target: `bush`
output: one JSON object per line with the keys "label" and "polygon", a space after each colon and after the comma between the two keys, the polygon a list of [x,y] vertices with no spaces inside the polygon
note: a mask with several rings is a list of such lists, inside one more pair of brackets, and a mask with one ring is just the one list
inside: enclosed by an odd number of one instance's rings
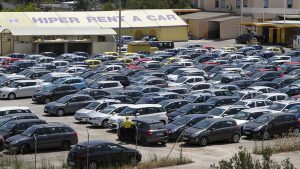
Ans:
{"label": "bush", "polygon": [[0,11],[4,10],[3,9],[3,6],[1,2],[0,3]]}
{"label": "bush", "polygon": [[241,147],[239,148],[239,152],[234,155],[229,161],[223,160],[218,163],[218,165],[215,164],[211,165],[211,169],[296,169],[292,163],[287,159],[283,161],[279,164],[271,159],[272,153],[273,153],[272,149],[268,148],[265,148],[262,153],[263,159],[261,163],[259,160],[253,160],[251,153],[246,150],[246,148]]}

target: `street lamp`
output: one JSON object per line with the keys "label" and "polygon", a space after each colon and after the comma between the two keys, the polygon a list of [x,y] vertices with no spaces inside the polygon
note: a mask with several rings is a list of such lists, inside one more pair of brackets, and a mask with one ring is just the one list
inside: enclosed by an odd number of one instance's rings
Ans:
{"label": "street lamp", "polygon": [[118,43],[119,41],[118,46],[119,49],[118,50],[119,56],[121,56],[121,45],[122,47],[121,40],[121,24],[122,20],[121,15],[121,7],[122,3],[121,0],[119,0],[119,23],[118,38]]}

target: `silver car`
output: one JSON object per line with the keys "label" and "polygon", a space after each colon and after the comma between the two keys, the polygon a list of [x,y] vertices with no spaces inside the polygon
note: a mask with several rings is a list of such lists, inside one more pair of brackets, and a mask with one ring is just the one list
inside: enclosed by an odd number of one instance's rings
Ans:
{"label": "silver car", "polygon": [[17,98],[26,97],[31,97],[35,91],[43,89],[41,84],[40,81],[36,80],[18,80],[5,87],[0,88],[0,98],[3,98],[12,100]]}

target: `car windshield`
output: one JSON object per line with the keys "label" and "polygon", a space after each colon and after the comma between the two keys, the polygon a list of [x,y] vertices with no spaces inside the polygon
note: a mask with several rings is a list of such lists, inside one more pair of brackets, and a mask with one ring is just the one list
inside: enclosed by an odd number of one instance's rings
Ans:
{"label": "car windshield", "polygon": [[247,120],[249,116],[249,113],[247,112],[242,111],[238,112],[237,114],[235,114],[233,118],[235,119],[242,120]]}
{"label": "car windshield", "polygon": [[0,126],[4,125],[5,124],[12,119],[8,117],[3,117],[1,118],[0,119]]}
{"label": "car windshield", "polygon": [[203,120],[205,121],[201,121],[192,126],[194,128],[201,129],[205,129],[209,127],[209,125],[210,127],[213,122],[208,120]]}
{"label": "car windshield", "polygon": [[247,105],[247,102],[241,101],[237,101],[239,102],[234,103],[234,105],[243,105],[241,106],[246,105]]}
{"label": "car windshield", "polygon": [[250,77],[254,78],[258,78],[262,76],[262,74],[263,73],[259,72],[254,74]]}
{"label": "car windshield", "polygon": [[272,120],[273,118],[269,115],[263,115],[254,120],[254,122],[258,123],[262,123],[263,124],[268,122]]}
{"label": "car windshield", "polygon": [[192,119],[190,117],[184,116],[178,119],[173,122],[172,123],[172,124],[179,125],[185,125]]}
{"label": "car windshield", "polygon": [[297,70],[294,70],[288,73],[288,75],[298,75],[300,71],[299,69],[295,69]]}
{"label": "car windshield", "polygon": [[149,125],[150,129],[154,130],[157,129],[164,129],[165,128],[164,123],[160,122],[158,123],[153,123]]}
{"label": "car windshield", "polygon": [[56,101],[59,103],[65,103],[71,98],[69,96],[65,96],[63,97]]}
{"label": "car windshield", "polygon": [[17,123],[9,122],[0,127],[0,131],[4,131],[8,132],[12,130],[16,125],[16,124]]}
{"label": "car windshield", "polygon": [[110,114],[117,108],[113,106],[108,106],[102,110],[101,113],[108,114]]}
{"label": "car windshield", "polygon": [[89,104],[84,108],[88,110],[93,110],[97,108],[97,107],[101,104],[97,102],[93,102]]}
{"label": "car windshield", "polygon": [[34,134],[36,130],[36,127],[32,126],[33,127],[30,127],[21,134],[22,135],[28,136],[32,136],[32,134]]}
{"label": "car windshield", "polygon": [[286,105],[281,103],[274,103],[267,108],[273,110],[278,111],[282,111]]}
{"label": "car windshield", "polygon": [[245,95],[242,93],[234,93],[233,96],[240,98],[241,98]]}
{"label": "car windshield", "polygon": [[223,114],[222,113],[226,110],[225,109],[219,108],[215,108],[211,110],[207,113],[207,114],[215,116],[219,116]]}
{"label": "car windshield", "polygon": [[218,101],[218,99],[212,98],[211,98],[207,100],[206,103],[215,105]]}
{"label": "car windshield", "polygon": [[128,107],[126,108],[118,114],[121,116],[131,116],[135,115],[135,111],[138,110],[133,108]]}
{"label": "car windshield", "polygon": [[190,95],[184,98],[187,100],[189,100],[193,102],[197,97],[197,96]]}
{"label": "car windshield", "polygon": [[182,83],[186,81],[188,79],[186,77],[182,77],[178,79],[174,82],[178,83]]}
{"label": "car windshield", "polygon": [[194,108],[195,107],[190,105],[187,105],[183,106],[176,110],[178,112],[188,112]]}

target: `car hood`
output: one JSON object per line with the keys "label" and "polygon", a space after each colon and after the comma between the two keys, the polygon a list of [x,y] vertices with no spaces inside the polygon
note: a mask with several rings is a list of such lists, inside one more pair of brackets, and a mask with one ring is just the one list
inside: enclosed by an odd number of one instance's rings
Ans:
{"label": "car hood", "polygon": [[18,134],[18,135],[13,136],[8,138],[8,139],[5,141],[9,143],[15,141],[23,141],[29,139],[30,137],[23,135]]}
{"label": "car hood", "polygon": [[120,122],[124,121],[126,117],[124,116],[111,116],[109,120],[112,122]]}
{"label": "car hood", "polygon": [[88,114],[96,111],[93,110],[89,110],[84,108],[82,109],[81,109],[75,112],[77,113],[74,114]]}
{"label": "car hood", "polygon": [[103,118],[111,117],[111,115],[98,112],[94,112],[96,113],[91,113],[88,115],[90,118],[94,118],[98,117]]}
{"label": "car hood", "polygon": [[185,134],[190,135],[195,134],[193,133],[198,133],[204,131],[204,129],[199,129],[191,127],[189,128],[187,128],[184,132]]}
{"label": "car hood", "polygon": [[248,128],[246,129],[252,129],[252,130],[260,126],[261,126],[265,125],[261,123],[257,123],[255,122],[251,121],[249,122],[244,125],[244,129]]}
{"label": "car hood", "polygon": [[1,131],[0,129],[0,136],[3,136],[5,139],[9,134],[9,132],[5,131]]}
{"label": "car hood", "polygon": [[47,104],[46,103],[45,107],[58,107],[66,105],[65,104],[57,102],[51,102]]}
{"label": "car hood", "polygon": [[46,95],[50,95],[50,93],[43,91],[38,91],[34,93],[33,96],[37,96]]}
{"label": "car hood", "polygon": [[180,128],[184,127],[184,125],[178,125],[170,123],[165,126],[168,131],[176,130]]}
{"label": "car hood", "polygon": [[184,112],[177,111],[173,111],[175,112],[172,112],[166,115],[169,117],[174,118],[177,116],[179,116],[185,114]]}
{"label": "car hood", "polygon": [[178,76],[178,75],[169,74],[168,76],[167,74],[167,76],[170,81],[174,81],[177,80]]}
{"label": "car hood", "polygon": [[170,82],[168,84],[169,87],[182,86],[184,84],[180,83]]}

